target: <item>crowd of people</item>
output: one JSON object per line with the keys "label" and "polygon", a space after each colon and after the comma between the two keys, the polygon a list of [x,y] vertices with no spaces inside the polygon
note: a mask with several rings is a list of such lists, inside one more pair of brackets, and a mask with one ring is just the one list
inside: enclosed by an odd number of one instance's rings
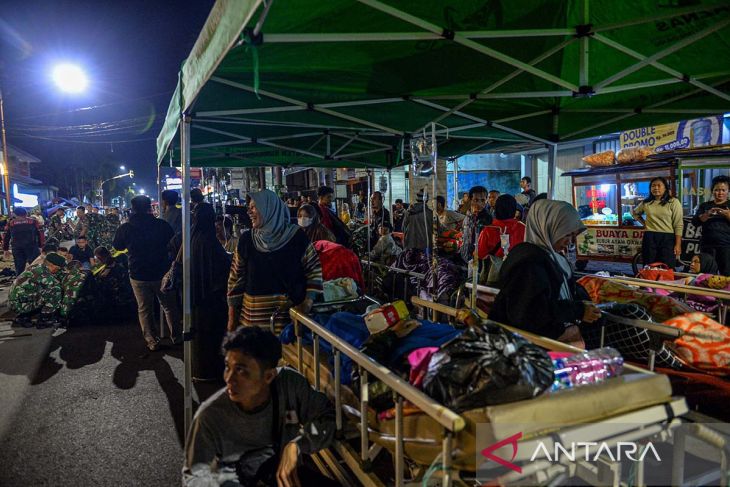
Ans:
{"label": "crowd of people", "polygon": [[[602,314],[577,284],[565,250],[585,228],[574,206],[536,194],[526,176],[517,196],[478,186],[469,188],[456,210],[448,210],[444,196],[437,195],[429,206],[429,195],[420,190],[410,206],[398,199],[391,209],[385,208],[381,192],[372,193],[369,204],[362,194],[355,205],[333,209],[333,188],[319,187],[316,198],[285,199],[268,190],[252,193],[247,203],[245,232],[227,215],[217,214],[198,189],[191,192],[191,244],[192,368],[194,382],[224,382],[226,386],[201,405],[187,438],[184,477],[186,485],[203,485],[231,474],[241,479],[249,465],[256,465],[251,476],[285,485],[328,484],[329,480],[306,468],[300,458],[330,444],[334,431],[334,410],[325,396],[313,390],[299,373],[279,366],[282,351],[277,336],[288,322],[290,307],[307,314],[323,296],[334,265],[351,277],[363,293],[359,258],[391,265],[408,253],[432,251],[455,265],[483,263],[494,270],[494,283],[500,290],[489,314],[492,319],[580,347],[583,342],[579,325],[594,323]],[[68,323],[79,310],[105,310],[89,316],[109,315],[109,309],[136,308],[143,339],[150,352],[161,348],[160,328],[168,327],[171,347],[183,342],[181,311],[182,219],[177,192],[163,192],[160,217],[155,217],[148,197],[138,196],[131,200],[131,212],[124,222],[113,208],[101,214],[93,208],[78,207],[75,219],[65,218],[65,211],[57,210],[43,223],[19,207],[5,229],[4,250],[11,249],[18,274],[10,293],[10,304],[20,324],[46,326]],[[645,261],[676,258],[681,226],[681,205],[669,194],[667,182],[657,178],[651,183],[651,195],[635,211],[646,218]],[[727,205],[728,177],[713,180],[713,199],[697,208],[695,224],[704,226],[702,254],[693,265],[699,270],[727,273],[730,212]],[[456,251],[448,253],[443,234],[458,240]],[[358,228],[366,244],[369,254],[364,256],[357,243]],[[162,307],[161,323],[157,326],[154,312],[157,301]],[[435,210],[438,240],[433,242]]]}

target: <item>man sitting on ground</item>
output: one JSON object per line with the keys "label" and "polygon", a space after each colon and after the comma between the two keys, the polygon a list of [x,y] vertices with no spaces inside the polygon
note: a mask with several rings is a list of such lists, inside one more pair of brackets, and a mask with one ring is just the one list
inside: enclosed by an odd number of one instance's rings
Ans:
{"label": "man sitting on ground", "polygon": [[42,264],[45,259],[46,255],[51,252],[58,252],[58,246],[56,243],[47,241],[45,245],[41,248],[41,254],[27,267],[34,267]]}
{"label": "man sitting on ground", "polygon": [[42,264],[29,268],[20,274],[11,287],[8,300],[9,306],[17,315],[14,322],[26,327],[31,326],[31,317],[37,313],[41,314],[38,324],[39,328],[55,326],[60,323],[57,311],[61,307],[63,294],[62,285],[58,274],[66,264],[65,258],[54,252],[48,252]]}
{"label": "man sitting on ground", "polygon": [[78,261],[84,270],[90,270],[95,263],[93,249],[88,245],[86,236],[80,236],[76,238],[76,244],[70,248],[69,252],[73,256],[73,260]]}
{"label": "man sitting on ground", "polygon": [[314,390],[303,376],[290,368],[276,368],[282,355],[280,342],[273,334],[258,327],[241,327],[224,338],[225,366],[224,378],[227,385],[201,405],[193,421],[186,443],[183,483],[188,486],[218,485],[228,480],[237,480],[244,485],[259,485],[256,480],[268,485],[307,486],[323,487],[337,484],[317,472],[300,465],[300,455],[308,455],[329,446],[335,432],[335,413],[325,395]]}

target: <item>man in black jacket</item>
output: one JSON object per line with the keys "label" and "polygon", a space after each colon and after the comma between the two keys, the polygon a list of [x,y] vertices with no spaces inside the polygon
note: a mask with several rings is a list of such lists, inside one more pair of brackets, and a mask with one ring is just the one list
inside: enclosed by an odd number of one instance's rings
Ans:
{"label": "man in black jacket", "polygon": [[27,209],[18,207],[14,211],[15,217],[11,219],[7,225],[5,234],[3,240],[3,248],[6,258],[10,256],[9,248],[12,241],[12,253],[14,261],[16,275],[20,275],[25,269],[26,265],[32,262],[40,253],[40,249],[44,244],[44,235],[42,230],[39,225],[38,221],[27,216]]}
{"label": "man in black jacket", "polygon": [[334,194],[334,189],[322,185],[318,190],[318,203],[315,207],[319,212],[321,223],[334,234],[337,243],[346,247],[350,247],[352,239],[350,232],[345,224],[339,218],[331,208]]}
{"label": "man in black jacket", "polygon": [[118,251],[128,250],[130,280],[138,306],[138,315],[144,338],[150,351],[158,350],[159,338],[153,333],[155,296],[159,299],[169,327],[173,344],[181,343],[181,315],[175,296],[164,295],[160,291],[161,279],[170,267],[167,246],[174,234],[169,224],[163,220],[155,218],[151,213],[151,202],[148,197],[140,195],[131,200],[132,213],[128,222],[121,225],[115,235],[113,246]]}

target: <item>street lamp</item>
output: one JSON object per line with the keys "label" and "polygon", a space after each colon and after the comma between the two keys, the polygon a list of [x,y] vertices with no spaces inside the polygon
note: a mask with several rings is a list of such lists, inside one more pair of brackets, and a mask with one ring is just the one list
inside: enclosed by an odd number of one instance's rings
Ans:
{"label": "street lamp", "polygon": [[124,165],[121,165],[119,169],[123,171],[127,170],[126,169]]}
{"label": "street lamp", "polygon": [[140,188],[139,191],[140,194],[143,195],[145,194],[145,190],[142,188]]}
{"label": "street lamp", "polygon": [[135,171],[131,170],[129,172],[122,174],[120,174],[102,181],[100,185],[99,191],[100,189],[101,205],[103,209],[104,205],[103,184],[109,181],[120,178],[127,177],[133,178],[134,176],[134,172]]}
{"label": "street lamp", "polygon": [[63,63],[54,67],[52,74],[53,81],[61,91],[68,93],[76,94],[84,92],[88,85],[88,79],[84,71],[79,66],[68,63]]}

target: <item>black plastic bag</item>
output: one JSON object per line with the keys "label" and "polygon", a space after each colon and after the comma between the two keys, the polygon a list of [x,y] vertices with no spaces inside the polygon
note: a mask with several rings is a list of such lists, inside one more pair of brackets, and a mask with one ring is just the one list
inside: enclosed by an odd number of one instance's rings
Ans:
{"label": "black plastic bag", "polygon": [[458,412],[481,407],[495,405],[529,399],[538,395],[551,386],[554,378],[552,361],[546,351],[522,338],[495,325],[482,325],[477,328],[470,328],[458,337],[441,348],[432,358],[424,382],[424,391],[436,400],[453,410]]}

